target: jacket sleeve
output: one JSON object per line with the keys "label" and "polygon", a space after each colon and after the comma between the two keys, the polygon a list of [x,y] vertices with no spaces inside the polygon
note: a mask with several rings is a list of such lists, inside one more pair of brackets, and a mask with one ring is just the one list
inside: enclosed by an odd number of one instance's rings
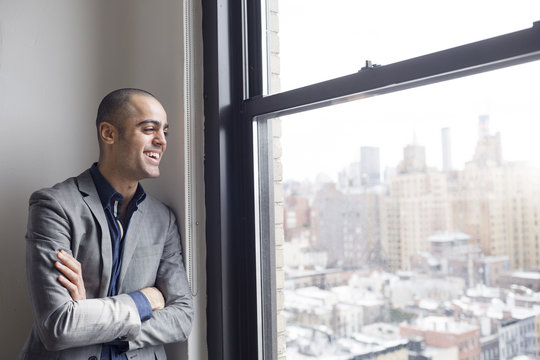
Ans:
{"label": "jacket sleeve", "polygon": [[175,216],[169,208],[169,218],[167,235],[156,278],[155,286],[161,291],[165,299],[165,309],[154,311],[151,319],[142,323],[139,335],[134,339],[129,341],[130,350],[152,345],[169,343],[186,340],[191,330],[193,314],[193,307],[191,291],[187,278],[183,262],[180,237]]}
{"label": "jacket sleeve", "polygon": [[57,252],[62,249],[69,252],[71,248],[71,225],[68,217],[59,202],[51,195],[51,191],[43,190],[34,193],[30,199],[28,222],[26,237],[26,255],[28,288],[38,335],[47,350],[56,351],[81,346],[104,343],[120,338],[128,340],[137,338],[141,329],[141,322],[136,305],[128,294],[105,298],[73,301],[68,291],[57,280],[59,273],[54,267]]}

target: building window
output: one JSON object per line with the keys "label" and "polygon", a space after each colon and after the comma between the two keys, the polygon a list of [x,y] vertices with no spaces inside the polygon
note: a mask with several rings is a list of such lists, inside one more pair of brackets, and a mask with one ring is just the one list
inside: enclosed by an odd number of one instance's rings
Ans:
{"label": "building window", "polygon": [[[359,68],[329,75],[328,80],[288,91],[281,76],[286,67],[283,50],[270,40],[268,53],[260,55],[262,33],[281,40],[280,8],[274,0],[263,32],[256,2],[246,2],[246,8],[224,1],[230,7],[222,14],[222,3],[206,13],[219,19],[205,41],[207,99],[206,112],[207,149],[206,154],[207,191],[220,200],[208,200],[207,246],[219,255],[209,260],[209,325],[210,357],[231,359],[241,354],[260,359],[294,359],[295,353],[327,356],[325,352],[352,349],[365,335],[377,340],[387,336],[400,339],[420,333],[427,327],[444,332],[459,326],[478,331],[479,326],[465,321],[449,321],[456,309],[443,307],[460,292],[474,298],[475,285],[487,281],[474,269],[531,267],[539,265],[538,259],[524,255],[523,236],[509,239],[505,234],[525,234],[519,223],[509,220],[520,209],[529,209],[537,217],[534,196],[510,196],[521,205],[515,209],[505,195],[534,191],[538,179],[532,167],[522,167],[520,149],[535,146],[533,120],[539,117],[524,104],[536,94],[527,88],[538,76],[540,45],[540,23],[520,26],[521,31],[495,30],[498,36],[462,46],[442,50],[468,41],[440,45],[441,51],[410,59],[400,54],[397,59],[359,64]],[[302,231],[285,235],[288,196],[307,197],[305,224],[296,211],[295,225],[304,224]],[[506,272],[488,281],[512,285],[517,281]],[[358,319],[347,311],[362,313],[361,323],[343,324],[348,319]],[[317,171],[319,167],[327,176],[288,174]],[[348,340],[337,334],[360,328]],[[326,79],[322,77],[291,86],[297,87]],[[285,261],[286,258],[302,259],[303,266]],[[423,301],[414,301],[417,290],[423,291]],[[223,43],[234,46],[223,53]],[[346,247],[341,234],[350,236]],[[243,40],[234,37],[245,29]],[[511,138],[519,139],[506,150]],[[312,186],[302,184],[307,176]],[[264,63],[269,70],[263,77]]]}
{"label": "building window", "polygon": [[[418,331],[428,324],[419,321],[425,314],[437,315],[444,303],[460,299],[463,293],[472,293],[471,301],[480,303],[482,295],[473,293],[488,285],[478,269],[516,263],[511,269],[532,269],[540,264],[540,258],[526,256],[528,242],[533,243],[535,238],[523,236],[516,240],[496,241],[514,226],[510,220],[519,214],[512,208],[503,205],[520,191],[520,202],[526,203],[528,214],[519,213],[525,223],[540,211],[540,168],[535,158],[540,149],[535,139],[534,118],[540,118],[532,90],[536,76],[540,77],[540,61],[408,90],[272,119],[272,125],[278,124],[280,137],[271,136],[268,147],[279,150],[279,156],[273,155],[274,177],[266,181],[277,189],[274,203],[280,210],[275,219],[276,227],[282,222],[281,205],[287,223],[293,199],[303,199],[304,211],[318,213],[318,219],[304,226],[302,234],[287,231],[276,245],[277,266],[276,291],[283,300],[277,308],[278,340],[288,360],[309,354],[321,359],[339,355],[345,345],[338,345],[350,336],[365,337],[371,326],[382,324],[397,329],[396,339],[407,340],[390,314],[391,307],[414,315],[407,322]],[[296,285],[295,278],[315,276],[339,274],[339,281],[323,288],[307,288]],[[351,323],[340,313],[346,305],[366,314],[376,314]],[[318,330],[333,340],[323,348],[306,329]],[[476,319],[458,321],[455,326],[479,330],[481,325]],[[475,338],[459,342],[460,353],[467,353],[475,347]],[[418,298],[436,304],[434,308],[419,307]],[[503,93],[497,83],[514,88],[513,94]],[[374,340],[384,344],[384,335],[371,335]],[[490,108],[490,114],[478,114],[478,108]],[[301,263],[287,252],[303,255]],[[504,180],[496,184],[492,179],[500,174]],[[482,202],[486,203],[485,211],[475,211]],[[327,260],[323,263],[315,261],[320,253]],[[400,271],[409,273],[407,280],[400,279]],[[346,328],[359,328],[355,333],[345,333]],[[462,191],[473,181],[475,186],[468,191]],[[440,183],[436,190],[427,184]],[[513,249],[522,249],[516,256]],[[452,164],[445,162],[451,156]]]}

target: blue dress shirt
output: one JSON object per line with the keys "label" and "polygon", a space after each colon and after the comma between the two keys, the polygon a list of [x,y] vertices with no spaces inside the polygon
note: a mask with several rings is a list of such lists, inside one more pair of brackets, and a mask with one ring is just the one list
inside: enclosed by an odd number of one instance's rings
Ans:
{"label": "blue dress shirt", "polygon": [[[100,198],[107,220],[110,233],[112,249],[112,266],[111,279],[108,290],[108,296],[113,296],[118,295],[118,282],[122,261],[124,242],[124,235],[127,231],[130,220],[134,212],[138,210],[138,205],[145,199],[146,194],[139,183],[133,198],[127,207],[124,219],[121,218],[120,213],[122,206],[123,196],[114,189],[98,170],[97,163],[94,163],[90,169],[90,172]],[[126,360],[125,350],[128,351],[128,343],[124,341],[115,341],[103,345],[101,356],[101,360]],[[152,309],[148,299],[139,291],[129,293],[138,308],[141,323],[151,318],[152,314]]]}

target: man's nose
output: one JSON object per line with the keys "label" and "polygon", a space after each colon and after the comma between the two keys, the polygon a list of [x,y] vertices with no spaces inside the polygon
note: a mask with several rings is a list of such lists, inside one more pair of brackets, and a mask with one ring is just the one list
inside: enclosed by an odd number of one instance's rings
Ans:
{"label": "man's nose", "polygon": [[161,146],[165,146],[167,142],[166,137],[164,131],[158,131],[156,134],[155,138],[154,136],[154,144],[157,145]]}

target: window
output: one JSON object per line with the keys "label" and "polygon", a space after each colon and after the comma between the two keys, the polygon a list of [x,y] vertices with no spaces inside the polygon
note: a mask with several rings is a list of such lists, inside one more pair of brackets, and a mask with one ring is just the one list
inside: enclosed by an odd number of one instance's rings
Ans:
{"label": "window", "polygon": [[[288,359],[300,359],[306,354],[322,359],[340,355],[344,350],[354,354],[354,343],[348,348],[338,341],[365,333],[363,328],[353,332],[344,330],[379,323],[399,328],[399,324],[391,321],[389,310],[379,309],[376,316],[349,323],[347,317],[337,321],[344,305],[357,308],[365,313],[373,313],[374,307],[365,305],[367,300],[404,311],[415,304],[413,299],[424,298],[441,303],[458,299],[469,290],[487,283],[478,276],[481,263],[497,261],[514,264],[514,269],[533,269],[540,263],[540,259],[526,254],[527,244],[535,244],[535,238],[523,234],[516,238],[504,238],[505,232],[533,226],[534,214],[540,213],[540,165],[535,156],[540,150],[536,137],[539,128],[534,121],[540,117],[534,94],[535,78],[540,77],[540,61],[385,95],[280,117],[271,124],[278,124],[281,137],[268,139],[270,149],[279,147],[279,157],[273,156],[273,167],[280,160],[279,173],[268,181],[279,195],[274,198],[274,206],[288,214],[291,199],[302,199],[306,210],[316,212],[319,218],[305,226],[301,235],[286,230],[281,241],[276,243],[276,291],[284,301],[276,309],[277,324],[287,324],[285,329],[278,329],[278,343],[287,343],[285,352]],[[394,293],[400,286],[396,280],[400,271],[412,271],[416,279],[425,282],[413,287],[411,300],[397,306],[390,297],[357,281],[386,281],[394,283],[386,289]],[[339,283],[323,285],[311,295],[293,281],[297,277],[319,276],[330,273],[339,273]],[[321,349],[305,329],[318,329],[334,340]],[[462,280],[454,289],[445,282],[427,288],[425,283],[441,277],[456,277]],[[305,255],[301,264],[288,256],[282,262],[278,256],[289,251]],[[466,210],[481,201],[490,202],[480,214]],[[503,205],[508,200],[521,202],[528,213]],[[474,338],[460,345],[462,353],[474,349]],[[330,300],[321,304],[308,305],[323,292]],[[315,261],[315,254],[326,254],[325,265]],[[283,216],[275,211],[275,225],[280,228]],[[445,265],[432,270],[429,263],[435,260]],[[463,191],[471,182],[472,177],[476,183],[472,191]],[[500,174],[505,179],[495,185],[491,180]],[[501,218],[502,224],[490,220],[494,212]],[[477,108],[490,108],[490,114],[479,114]],[[384,336],[374,336],[374,340],[384,344]],[[503,86],[514,89],[512,95],[502,90]],[[520,222],[506,221],[517,216],[523,217]],[[479,329],[480,323],[472,319],[469,323]],[[455,206],[457,202],[465,204],[465,210]],[[351,221],[352,214],[361,214],[360,218]],[[365,164],[377,163],[370,170]],[[306,317],[306,313],[318,315]]]}
{"label": "window", "polygon": [[[346,70],[349,75],[285,92],[275,91],[273,95],[265,96],[262,55],[260,19],[261,7],[257,2],[246,2],[246,7],[225,0],[218,5],[206,3],[205,53],[206,137],[205,141],[207,210],[207,249],[213,249],[208,258],[208,280],[209,357],[215,359],[227,358],[273,359],[286,354],[286,317],[277,314],[285,308],[286,298],[277,289],[286,290],[291,280],[299,283],[316,283],[316,287],[307,288],[301,295],[308,293],[320,303],[332,304],[333,299],[346,296],[349,289],[335,289],[348,278],[347,267],[336,272],[318,272],[312,280],[285,278],[285,271],[275,271],[283,266],[285,197],[285,161],[286,154],[285,135],[286,122],[300,119],[310,112],[327,113],[358,105],[362,110],[377,102],[388,111],[398,104],[399,96],[408,96],[431,88],[471,79],[465,76],[481,77],[486,70],[502,69],[493,73],[503,74],[508,65],[533,66],[537,63],[524,64],[538,58],[540,47],[539,27],[521,26],[524,30],[471,44],[379,67],[369,67],[359,72]],[[434,188],[433,197],[416,201],[418,189],[406,189],[404,203],[388,201],[386,213],[389,223],[398,224],[402,217],[417,218],[425,208],[441,213],[450,211],[441,199],[448,187],[448,177],[435,175],[433,179],[411,177],[402,183],[398,179],[394,185],[396,191],[422,183],[422,190]],[[392,269],[401,269],[412,264],[410,257],[401,255],[406,251],[413,254],[419,243],[403,241],[394,226],[395,242],[385,250],[392,255],[385,266]],[[398,308],[388,311],[389,304],[376,298],[363,317],[364,323],[372,322],[366,316],[385,314],[407,318],[411,315]],[[423,163],[417,160],[431,156],[414,146],[401,153],[407,168],[418,169]],[[406,226],[403,233],[413,237],[441,220],[425,218],[414,226]],[[373,214],[375,197],[351,204],[350,213]],[[318,261],[318,266],[341,260],[312,248],[301,253]],[[471,206],[465,210],[479,214],[490,205],[500,210],[506,206],[488,198],[477,206]],[[318,210],[308,214],[311,224],[332,221],[332,215]],[[320,231],[315,234],[305,231],[297,236],[305,242],[322,242]],[[490,250],[504,247],[506,237],[493,237],[493,244],[478,244]],[[369,178],[369,171],[360,169],[361,176],[351,179],[367,186],[374,178]],[[324,122],[329,134],[338,128],[336,117],[330,117]],[[332,207],[339,194],[329,187],[328,207]],[[330,341],[328,332],[318,329],[312,336]],[[398,277],[410,285],[414,280],[406,273],[398,273]],[[474,238],[492,239],[476,228]],[[324,319],[326,328],[333,327],[331,314]],[[391,281],[383,280],[370,285],[387,286]],[[308,145],[312,134],[303,133],[302,138]],[[382,253],[382,242],[380,252],[375,248],[373,262]],[[486,112],[475,114],[472,126]],[[352,328],[338,323],[338,328],[345,332]],[[424,138],[440,138],[440,125],[435,126],[438,135]],[[358,233],[351,228],[350,236],[362,235],[366,230]],[[525,260],[518,255],[511,266]],[[449,286],[444,296],[451,296],[453,286]],[[457,110],[453,104],[448,104],[446,110]],[[303,351],[322,351],[313,346]],[[429,131],[422,123],[418,131]],[[339,148],[322,143],[333,151]],[[462,84],[461,91],[468,91],[469,87]],[[514,92],[516,88],[508,86],[505,90]],[[471,205],[462,200],[461,207]],[[470,136],[470,130],[465,130],[464,136]],[[301,223],[297,212],[296,225]],[[248,14],[245,23],[242,14]],[[238,34],[248,34],[242,39]],[[502,233],[513,231],[505,228]],[[473,178],[481,175],[473,172]],[[328,293],[326,287],[334,289]]]}
{"label": "window", "polygon": [[[268,1],[269,7],[267,31],[279,30],[269,40],[269,47],[273,55],[278,54],[279,60],[270,57],[269,63],[274,70],[279,69],[279,79],[281,90],[288,90],[358,72],[368,60],[378,65],[385,65],[526,28],[540,18],[540,6],[533,0],[521,2],[519,7],[504,1],[477,0],[473,3],[465,0],[438,2],[426,0],[414,0],[405,2],[397,0],[386,0],[369,3],[353,0],[337,0],[330,5],[326,0],[299,0],[279,1]],[[271,93],[279,90],[271,87]]]}

